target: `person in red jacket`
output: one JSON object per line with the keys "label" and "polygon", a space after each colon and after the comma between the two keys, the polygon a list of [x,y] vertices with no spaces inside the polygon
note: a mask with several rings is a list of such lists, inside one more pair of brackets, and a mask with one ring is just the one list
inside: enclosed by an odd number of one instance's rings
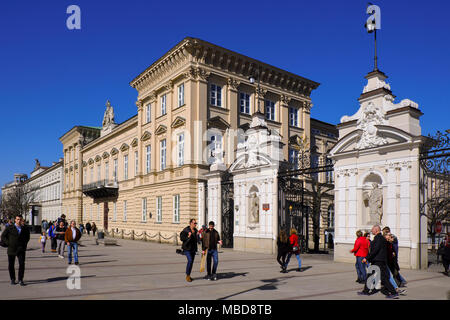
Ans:
{"label": "person in red jacket", "polygon": [[366,237],[364,237],[362,231],[359,229],[356,233],[357,238],[355,242],[354,248],[349,252],[354,254],[356,257],[356,261],[355,265],[357,273],[358,279],[355,281],[359,283],[364,283],[367,277],[366,273],[366,269],[364,264],[362,260],[367,257],[369,250],[369,246],[370,244]]}

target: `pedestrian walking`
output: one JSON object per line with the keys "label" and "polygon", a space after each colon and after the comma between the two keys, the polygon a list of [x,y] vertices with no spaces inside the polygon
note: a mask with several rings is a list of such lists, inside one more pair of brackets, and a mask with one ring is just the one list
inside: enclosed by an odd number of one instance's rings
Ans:
{"label": "pedestrian walking", "polygon": [[95,238],[95,234],[97,230],[97,227],[94,221],[92,224],[92,229],[93,235]]}
{"label": "pedestrian walking", "polygon": [[446,236],[446,238],[442,243],[442,257],[444,269],[444,274],[448,276],[449,276],[450,255],[450,232],[448,232]]}
{"label": "pedestrian walking", "polygon": [[[222,241],[218,232],[214,229],[215,223],[211,220],[208,225],[209,228],[205,231],[203,231],[202,244],[202,254],[207,254],[206,260],[207,266],[207,274],[206,279],[216,281],[217,279],[217,273],[216,273],[218,265],[218,255],[217,244],[222,245]],[[211,260],[213,260],[213,265],[211,271]]]}
{"label": "pedestrian walking", "polygon": [[367,277],[365,264],[361,261],[366,258],[369,252],[369,248],[370,244],[366,237],[365,238],[361,230],[358,230],[356,233],[357,238],[355,242],[354,247],[349,253],[353,253],[356,258],[355,266],[357,274],[357,278],[356,282],[361,283],[361,284],[365,282]]}
{"label": "pedestrian walking", "polygon": [[[386,298],[391,298],[398,299],[398,294],[392,285],[389,281],[389,270],[387,266],[387,249],[386,240],[382,235],[380,226],[376,225],[372,227],[372,234],[374,235],[374,239],[371,244],[369,255],[361,261],[365,264],[367,260],[373,265],[377,266],[380,271],[380,275],[381,283],[383,287],[381,291],[386,295]],[[358,292],[359,295],[370,295],[370,290],[368,287],[366,281],[363,292]]]}
{"label": "pedestrian walking", "polygon": [[277,246],[278,250],[277,255],[277,261],[280,265],[282,270],[280,271],[283,273],[287,273],[287,269],[286,260],[287,255],[291,250],[289,242],[289,239],[285,230],[281,230],[279,235],[277,239]]}
{"label": "pedestrian walking", "polygon": [[78,242],[81,237],[82,236],[80,231],[76,226],[76,221],[72,220],[69,227],[67,229],[65,233],[65,242],[67,243],[69,252],[68,255],[68,264],[70,265],[72,262],[72,255],[74,260],[75,265],[79,265],[78,254]]}
{"label": "pedestrian walking", "polygon": [[389,236],[385,239],[388,241],[388,249],[390,250],[392,246],[392,257],[388,257],[392,260],[388,260],[388,265],[399,287],[406,287],[407,282],[405,278],[400,274],[400,268],[398,264],[398,251],[399,253],[398,239],[393,233],[392,235],[390,228],[387,226],[383,228],[383,235],[387,235]]}
{"label": "pedestrian walking", "polygon": [[302,264],[300,256],[300,252],[299,239],[296,228],[291,228],[290,233],[289,241],[290,243],[290,248],[293,250],[290,250],[287,256],[286,263],[286,269],[287,269],[290,259],[293,254],[295,255],[298,262],[298,267],[297,272],[301,272],[302,271],[301,266]]}
{"label": "pedestrian walking", "polygon": [[56,226],[56,222],[52,223],[51,222],[49,228],[47,232],[51,242],[51,251],[52,253],[56,253],[57,251],[57,241],[55,232]]}
{"label": "pedestrian walking", "polygon": [[198,232],[196,228],[197,224],[196,219],[191,219],[188,226],[180,233],[180,238],[183,243],[182,244],[183,254],[187,257],[186,276],[186,281],[192,282],[192,278],[190,276],[192,269],[195,257],[197,250],[197,234]]}
{"label": "pedestrian walking", "polygon": [[84,232],[85,227],[84,227],[83,223],[80,223],[79,225],[79,229],[82,235]]}
{"label": "pedestrian walking", "polygon": [[39,243],[41,244],[42,253],[45,253],[45,249],[47,237],[47,235],[45,231],[43,231],[39,239]]}
{"label": "pedestrian walking", "polygon": [[88,235],[90,235],[91,228],[92,228],[90,223],[88,221],[86,224],[86,230]]}
{"label": "pedestrian walking", "polygon": [[66,244],[65,239],[65,233],[67,229],[65,226],[63,221],[60,221],[59,226],[57,226],[54,232],[55,235],[57,240],[57,249],[58,257],[64,259],[64,255],[65,245]]}
{"label": "pedestrian walking", "polygon": [[19,284],[24,287],[25,260],[27,245],[30,239],[30,232],[28,228],[24,223],[24,221],[21,215],[16,215],[14,225],[9,225],[2,234],[1,237],[2,242],[7,246],[8,264],[9,273],[10,275],[11,285],[16,285],[15,266],[15,262],[16,256],[19,263],[18,278]]}

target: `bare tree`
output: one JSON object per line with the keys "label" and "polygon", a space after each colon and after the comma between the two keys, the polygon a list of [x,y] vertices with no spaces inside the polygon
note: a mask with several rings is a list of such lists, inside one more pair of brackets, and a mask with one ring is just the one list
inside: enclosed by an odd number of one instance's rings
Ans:
{"label": "bare tree", "polygon": [[37,199],[37,192],[38,188],[25,183],[19,185],[15,186],[4,195],[1,202],[2,210],[3,215],[8,218],[12,218],[16,214],[20,214],[26,216],[32,203]]}

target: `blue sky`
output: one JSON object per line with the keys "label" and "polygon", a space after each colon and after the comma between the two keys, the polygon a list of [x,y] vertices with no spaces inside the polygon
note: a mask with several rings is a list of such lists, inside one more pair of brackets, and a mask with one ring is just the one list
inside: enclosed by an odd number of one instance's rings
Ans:
{"label": "blue sky", "polygon": [[[343,115],[351,115],[359,109],[357,100],[365,84],[364,76],[373,69],[373,36],[368,34],[363,27],[367,16],[365,12],[367,1],[356,0],[336,1],[309,1],[303,0],[281,1],[202,1],[174,1],[131,0],[123,1],[83,0],[49,0],[3,1],[0,5],[0,136],[2,143],[0,162],[0,186],[12,179],[15,172],[29,173],[34,167],[34,159],[38,158],[42,165],[49,165],[63,155],[59,137],[76,125],[100,126],[107,98],[115,108],[116,121],[121,122],[136,114],[135,101],[138,93],[128,85],[131,80],[186,36],[197,37],[321,83],[312,95],[313,102],[312,117],[336,124]],[[379,68],[389,76],[389,82],[398,102],[406,98],[416,101],[424,115],[421,119],[423,135],[449,128],[450,54],[450,25],[447,20],[450,9],[450,2],[445,0],[413,1],[378,1],[373,2],[381,7],[382,29],[378,34],[379,46]],[[81,9],[81,30],[68,30],[66,26],[67,6],[77,4]]]}

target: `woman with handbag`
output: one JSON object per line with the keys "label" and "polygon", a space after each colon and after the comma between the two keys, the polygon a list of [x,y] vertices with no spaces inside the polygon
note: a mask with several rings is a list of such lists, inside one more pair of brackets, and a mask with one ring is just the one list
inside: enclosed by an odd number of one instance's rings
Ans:
{"label": "woman with handbag", "polygon": [[285,266],[286,270],[292,255],[294,253],[298,262],[298,267],[297,272],[301,272],[301,260],[300,255],[299,238],[297,234],[297,232],[295,228],[291,228],[290,235],[289,239],[292,250],[288,254]]}

